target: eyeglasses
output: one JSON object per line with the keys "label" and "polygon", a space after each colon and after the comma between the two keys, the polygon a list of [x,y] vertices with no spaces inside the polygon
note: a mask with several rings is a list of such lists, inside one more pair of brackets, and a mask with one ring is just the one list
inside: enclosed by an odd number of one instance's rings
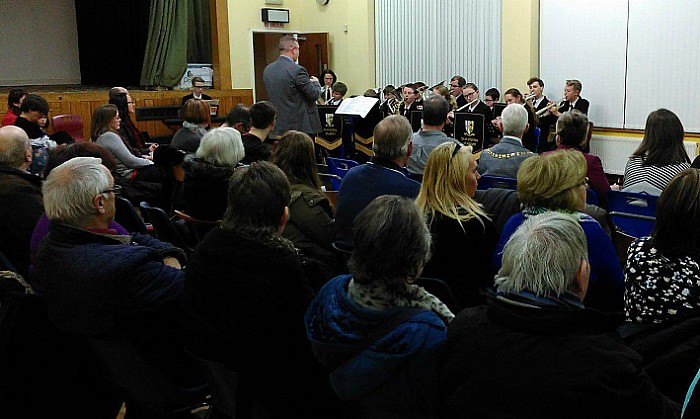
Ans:
{"label": "eyeglasses", "polygon": [[483,101],[487,103],[491,102],[495,102],[495,100],[493,99],[486,99]]}
{"label": "eyeglasses", "polygon": [[110,193],[110,192],[114,194],[115,197],[117,197],[121,195],[122,191],[122,187],[119,185],[117,185],[115,184],[112,189],[105,190],[101,192],[101,194]]}
{"label": "eyeglasses", "polygon": [[583,182],[580,183],[576,186],[586,186],[586,188],[588,188],[590,184],[590,180],[589,177],[584,177],[584,178]]}
{"label": "eyeglasses", "polygon": [[462,147],[462,144],[455,142],[455,146],[452,153],[447,165],[447,171],[449,174],[449,169],[451,161],[453,160],[455,156],[459,151]]}

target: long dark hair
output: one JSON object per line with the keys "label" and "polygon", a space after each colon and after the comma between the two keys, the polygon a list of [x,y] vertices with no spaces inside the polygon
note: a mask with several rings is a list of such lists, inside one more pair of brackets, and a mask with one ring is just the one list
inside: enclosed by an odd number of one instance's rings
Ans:
{"label": "long dark hair", "polygon": [[690,162],[683,145],[684,129],[680,120],[672,111],[662,108],[650,113],[646,121],[644,137],[640,145],[632,156],[642,158],[644,166],[662,166],[684,162]]}
{"label": "long dark hair", "polygon": [[109,123],[118,113],[117,107],[112,104],[104,104],[95,109],[93,113],[91,127],[91,137],[93,141],[96,141],[98,137],[107,131],[109,131]]}
{"label": "long dark hair", "polygon": [[299,131],[291,130],[282,135],[273,157],[273,162],[285,173],[291,184],[300,184],[309,186],[320,190],[321,184],[315,159],[313,142],[308,135]]}
{"label": "long dark hair", "polygon": [[652,234],[652,238],[657,249],[666,257],[679,257],[690,256],[696,259],[700,256],[700,169],[686,169],[675,176],[664,189],[657,203],[656,220]]}

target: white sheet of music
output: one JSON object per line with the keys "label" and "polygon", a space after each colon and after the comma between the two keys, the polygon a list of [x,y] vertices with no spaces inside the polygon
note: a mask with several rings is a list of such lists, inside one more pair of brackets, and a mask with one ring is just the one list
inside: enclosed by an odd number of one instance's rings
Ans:
{"label": "white sheet of music", "polygon": [[379,101],[379,99],[370,97],[359,96],[352,98],[344,99],[334,114],[349,115],[356,115],[365,118],[375,104]]}

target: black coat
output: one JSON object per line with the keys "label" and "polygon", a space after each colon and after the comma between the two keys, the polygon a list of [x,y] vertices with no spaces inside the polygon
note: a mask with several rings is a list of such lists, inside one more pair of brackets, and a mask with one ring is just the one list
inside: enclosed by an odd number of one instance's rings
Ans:
{"label": "black coat", "polygon": [[205,220],[221,220],[226,210],[228,203],[228,184],[234,168],[229,166],[219,166],[197,159],[192,155],[188,155],[183,162],[183,169],[185,173],[183,188],[183,197],[185,211],[188,215]]}
{"label": "black coat", "polygon": [[495,299],[489,299],[489,305],[464,310],[452,321],[448,329],[448,343],[444,353],[441,374],[440,390],[443,398],[444,418],[678,418],[678,407],[660,393],[641,367],[641,357],[631,349],[625,346],[615,329],[619,324],[615,317],[588,309],[544,308],[522,307]]}
{"label": "black coat", "polygon": [[20,273],[26,277],[28,272],[30,253],[29,243],[34,229],[38,220],[44,211],[41,188],[41,180],[38,176],[10,167],[0,165],[0,250]]}
{"label": "black coat", "polygon": [[220,362],[239,374],[239,379],[245,381],[262,400],[263,405],[281,418],[293,412],[305,417],[312,413],[307,410],[323,409],[321,405],[334,400],[326,375],[313,356],[305,333],[304,314],[314,295],[307,281],[300,258],[289,241],[273,235],[256,237],[216,228],[207,235],[194,252],[187,267],[183,300],[184,315],[183,320],[190,337],[187,344],[191,352],[203,358]]}

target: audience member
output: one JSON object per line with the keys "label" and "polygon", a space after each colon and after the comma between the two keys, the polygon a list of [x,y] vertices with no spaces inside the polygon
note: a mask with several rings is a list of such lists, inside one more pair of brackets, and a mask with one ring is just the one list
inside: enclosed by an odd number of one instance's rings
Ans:
{"label": "audience member", "polygon": [[225,121],[220,127],[230,127],[234,128],[239,131],[240,134],[243,135],[248,132],[251,128],[252,124],[250,112],[249,108],[243,104],[239,103],[230,110],[226,116]]}
{"label": "audience member", "polygon": [[657,204],[656,220],[652,236],[636,239],[629,248],[625,273],[625,315],[628,323],[620,329],[627,344],[644,358],[643,366],[659,390],[676,402],[682,403],[700,360],[698,353],[700,345],[700,256],[700,229],[697,224],[700,219],[700,170],[688,169],[675,176],[662,192]]}
{"label": "audience member", "polygon": [[120,127],[118,133],[122,138],[126,140],[133,149],[138,150],[142,153],[148,153],[154,150],[156,146],[154,145],[150,148],[146,145],[146,141],[131,118],[135,113],[136,108],[134,99],[127,93],[118,93],[110,96],[109,103],[116,105],[120,118]]}
{"label": "audience member", "polygon": [[553,211],[565,213],[580,224],[584,231],[587,239],[591,273],[589,286],[585,302],[588,307],[609,311],[613,311],[622,309],[624,287],[622,269],[612,242],[595,219],[584,213],[586,192],[588,185],[586,176],[586,163],[582,154],[574,150],[565,150],[541,156],[537,155],[523,162],[518,172],[517,183],[518,195],[524,207],[523,211],[513,216],[504,227],[495,254],[495,268],[500,268],[502,251],[508,240],[517,228],[527,219],[542,212]]}
{"label": "audience member", "polygon": [[116,170],[119,176],[123,179],[131,181],[136,181],[159,182],[162,176],[159,170],[153,165],[153,161],[148,157],[142,157],[140,151],[132,148],[123,138],[118,135],[121,120],[115,105],[107,104],[98,107],[93,114],[91,129],[91,137],[93,141],[107,149],[112,155],[116,164]]}
{"label": "audience member", "polygon": [[221,363],[238,375],[238,391],[253,393],[272,417],[288,417],[291,411],[297,417],[330,417],[339,414],[330,407],[336,402],[322,369],[314,359],[305,337],[303,315],[313,296],[300,259],[292,243],[280,236],[289,218],[288,205],[291,197],[290,186],[283,172],[271,163],[262,161],[236,169],[230,180],[228,194],[228,207],[221,225],[210,232],[199,245],[187,266],[185,292],[183,296],[184,320],[189,329],[188,349],[199,357]]}
{"label": "audience member", "polygon": [[20,107],[27,94],[26,90],[19,88],[14,88],[9,90],[8,97],[8,107],[0,125],[0,126],[13,125],[18,116],[21,114]]}
{"label": "audience member", "polygon": [[20,114],[15,120],[14,125],[23,129],[27,134],[30,140],[44,137],[44,134],[38,122],[42,117],[47,117],[49,113],[49,106],[47,101],[41,96],[33,94],[25,95],[25,98],[20,106]]}
{"label": "audience member", "polygon": [[346,84],[342,82],[335,82],[332,88],[332,93],[331,98],[325,103],[326,105],[339,106],[342,102],[344,98],[347,93],[348,89]]}
{"label": "audience member", "polygon": [[447,282],[462,308],[481,304],[484,300],[480,294],[480,290],[493,286],[493,277],[495,273],[488,261],[493,254],[498,239],[498,235],[493,224],[480,204],[473,199],[480,176],[470,147],[455,143],[445,143],[435,148],[428,159],[420,192],[416,201],[419,207],[428,217],[428,224],[434,240],[431,259],[422,272],[424,276],[438,278]]}
{"label": "audience member", "polygon": [[374,140],[373,147],[374,155],[368,163],[352,168],[346,175],[339,190],[336,211],[336,245],[347,250],[352,249],[352,229],[354,217],[362,210],[375,198],[382,195],[397,195],[415,199],[420,189],[420,184],[413,180],[409,179],[403,171],[405,165],[413,150],[411,139],[412,133],[412,127],[406,118],[395,114],[384,119],[374,128]]}
{"label": "audience member", "polygon": [[595,192],[600,206],[604,208],[607,207],[607,195],[610,188],[609,183],[605,175],[600,158],[582,151],[587,148],[589,125],[588,119],[586,115],[576,110],[564,114],[557,119],[556,128],[556,140],[557,146],[556,150],[573,149],[581,152],[586,160],[587,166],[587,170],[586,175],[589,179],[590,188]]}
{"label": "audience member", "polygon": [[644,137],[640,145],[628,160],[625,170],[623,183],[622,187],[624,191],[645,193],[653,195],[660,195],[667,183],[678,173],[690,167],[690,161],[683,145],[684,131],[682,123],[674,113],[666,109],[660,109],[650,113],[646,121]]}
{"label": "audience member", "polygon": [[[301,250],[302,254],[320,262],[323,283],[341,272],[340,257],[332,246],[335,234],[334,214],[329,201],[322,190],[314,154],[314,145],[310,137],[302,132],[291,130],[283,135],[273,157],[273,161],[286,175],[291,185],[291,200],[289,204],[290,218],[282,234],[286,238],[292,242],[297,249]],[[313,284],[317,290],[323,284]]]}
{"label": "audience member", "polygon": [[441,144],[447,142],[454,142],[443,131],[449,110],[449,105],[445,99],[440,96],[433,95],[423,101],[423,124],[422,129],[412,135],[413,151],[408,160],[407,166],[408,171],[413,174],[422,176],[427,161],[429,156],[434,149]]}
{"label": "audience member", "polygon": [[171,144],[179,149],[189,153],[195,153],[202,137],[207,132],[207,128],[211,123],[210,107],[208,103],[202,100],[190,99],[181,106],[180,113],[180,117],[183,121],[182,127],[174,134]]}
{"label": "audience member", "polygon": [[528,128],[527,117],[527,112],[522,105],[515,104],[511,104],[504,109],[501,118],[503,137],[498,144],[485,150],[482,154],[479,161],[479,171],[481,175],[506,177],[507,178],[515,178],[521,163],[528,158],[536,155],[524,147],[522,143],[522,137]]}
{"label": "audience member", "polygon": [[245,155],[243,163],[249,164],[254,161],[265,160],[269,160],[271,156],[271,152],[265,143],[265,141],[272,130],[273,132],[277,119],[277,111],[275,107],[271,102],[266,101],[262,101],[253,105],[250,110],[252,125],[250,131],[242,135],[242,139],[245,150]]}
{"label": "audience member", "polygon": [[330,69],[324,69],[320,76],[323,81],[321,92],[316,104],[322,105],[326,104],[332,97],[332,86],[337,82],[337,77],[335,73]]}
{"label": "audience member", "polygon": [[235,129],[228,126],[211,130],[204,135],[195,154],[191,154],[186,156],[182,166],[185,173],[183,188],[184,211],[189,215],[200,219],[214,221],[222,219],[228,204],[227,195],[229,180],[234,170],[245,155],[240,133]]}
{"label": "audience member", "polygon": [[591,268],[587,255],[592,247],[580,225],[573,217],[555,212],[550,212],[529,218],[513,235],[504,249],[503,264],[496,278],[496,294],[486,305],[462,311],[452,322],[448,331],[448,341],[442,360],[439,390],[442,397],[443,417],[470,417],[489,418],[512,417],[545,418],[581,417],[630,417],[678,418],[678,407],[659,392],[639,364],[640,356],[623,344],[615,330],[618,324],[617,317],[591,310],[584,304]]}
{"label": "audience member", "polygon": [[0,201],[4,204],[0,205],[0,252],[5,255],[19,273],[26,278],[28,273],[30,254],[29,244],[33,229],[44,210],[41,189],[41,179],[27,171],[32,160],[32,151],[28,136],[21,128],[14,126],[0,127]]}
{"label": "audience member", "polygon": [[407,198],[396,196],[382,196],[371,202],[355,219],[355,247],[350,262],[351,274],[337,277],[323,287],[308,309],[305,318],[307,333],[316,357],[330,373],[331,386],[342,400],[358,400],[366,412],[356,417],[434,417],[437,410],[437,365],[446,337],[445,324],[455,317],[439,299],[415,284],[429,257],[431,238],[419,209]]}
{"label": "audience member", "polygon": [[201,100],[211,100],[211,97],[203,93],[205,88],[205,81],[200,77],[196,76],[192,78],[191,83],[192,93],[189,94],[183,97],[181,101],[181,106],[185,104],[188,100],[192,99]]}
{"label": "audience member", "polygon": [[315,76],[309,76],[305,68],[295,63],[299,56],[299,43],[295,38],[285,35],[279,41],[280,56],[277,60],[266,67],[263,73],[263,78],[270,101],[277,110],[279,118],[272,132],[275,138],[292,129],[301,131],[310,134],[321,132],[321,123],[317,109],[316,100],[320,97],[321,87],[318,80]]}

